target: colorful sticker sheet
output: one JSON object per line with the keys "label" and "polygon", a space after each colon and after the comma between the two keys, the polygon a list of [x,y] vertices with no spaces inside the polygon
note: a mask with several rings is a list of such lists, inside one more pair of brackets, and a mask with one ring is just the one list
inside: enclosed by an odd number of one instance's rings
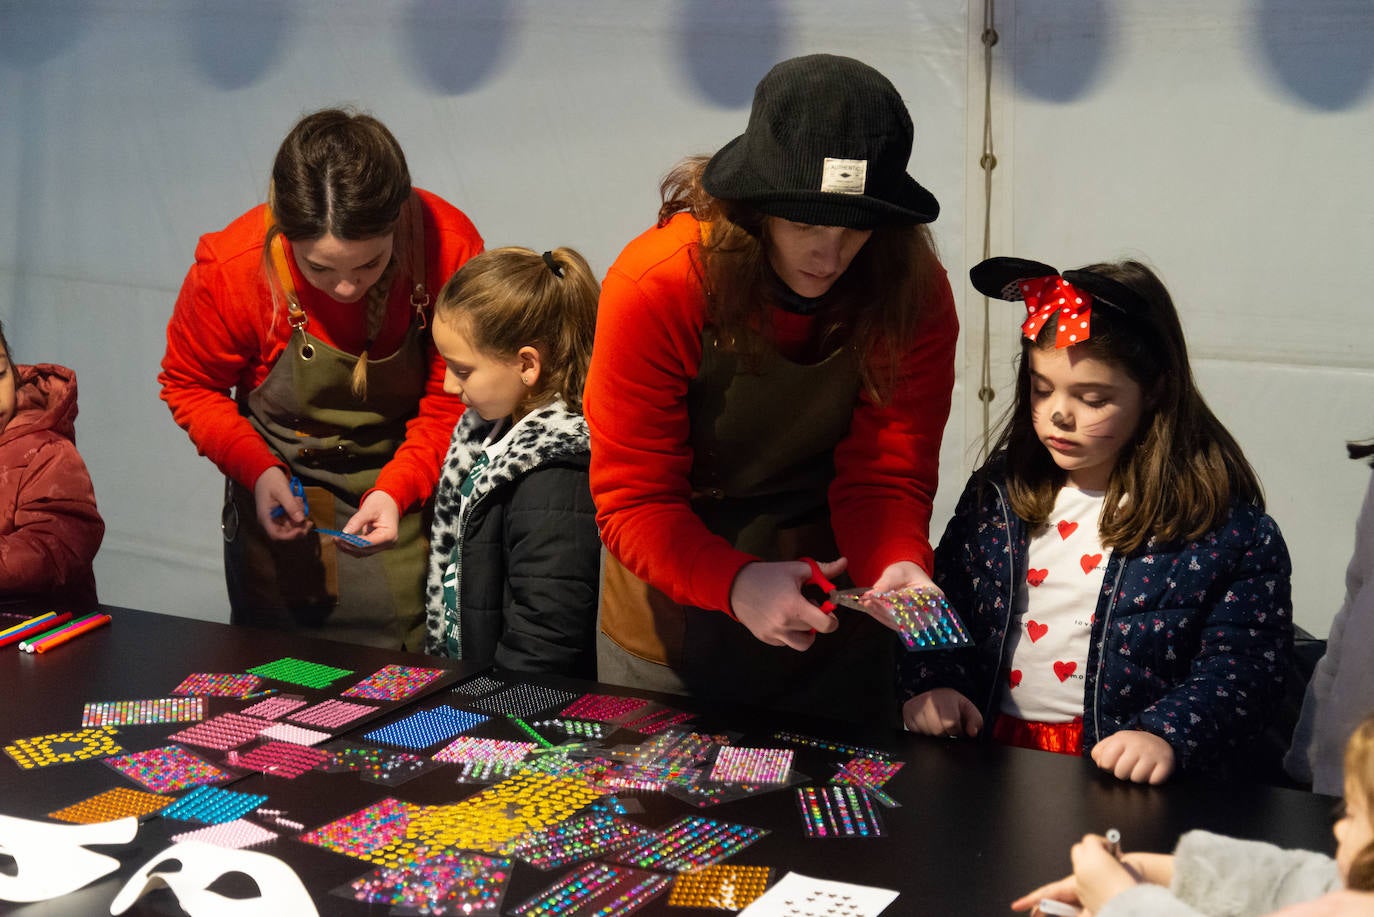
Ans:
{"label": "colorful sticker sheet", "polygon": [[252,741],[265,729],[274,724],[270,721],[235,713],[225,713],[181,730],[168,737],[173,741],[221,751],[237,747]]}
{"label": "colorful sticker sheet", "polygon": [[227,762],[232,766],[286,779],[293,779],[322,765],[328,758],[328,754],[321,750],[289,742],[269,741],[246,753],[230,752]]}
{"label": "colorful sticker sheet", "polygon": [[394,798],[387,798],[299,836],[298,840],[350,857],[385,864],[385,857],[378,858],[377,851],[385,849],[404,838],[412,815],[421,811],[421,807],[412,805]]}
{"label": "colorful sticker sheet", "polygon": [[392,866],[383,866],[359,878],[335,893],[362,902],[403,908],[405,912],[432,915],[457,914],[499,914],[511,873],[511,860],[462,851],[417,849],[416,861]]}
{"label": "colorful sticker sheet", "polygon": [[536,747],[535,743],[487,738],[461,736],[433,755],[434,760],[450,763],[473,763],[518,764]]}
{"label": "colorful sticker sheet", "polygon": [[797,788],[797,800],[806,835],[811,838],[876,837],[885,835],[881,819],[867,795],[853,785],[831,785],[823,787],[808,786]]}
{"label": "colorful sticker sheet", "polygon": [[287,723],[277,723],[262,730],[260,737],[299,745],[312,746],[332,738],[330,733],[317,730],[313,730]]}
{"label": "colorful sticker sheet", "polygon": [[379,708],[371,705],[354,703],[334,699],[330,699],[293,713],[287,714],[286,719],[292,722],[329,729],[337,729],[360,718],[376,713]]}
{"label": "colorful sticker sheet", "polygon": [[265,795],[243,793],[206,785],[197,787],[162,810],[162,817],[174,820],[200,822],[206,824],[220,824],[233,821],[251,812],[268,799]]}
{"label": "colorful sticker sheet", "polygon": [[947,602],[942,592],[935,587],[911,587],[877,594],[874,598],[890,611],[899,628],[902,640],[908,650],[915,651],[953,648],[970,645],[971,641],[963,622]]}
{"label": "colorful sticker sheet", "polygon": [[390,786],[397,785],[443,765],[426,756],[344,742],[333,744],[324,749],[329,757],[320,769],[330,773],[348,771],[359,773],[362,779]]}
{"label": "colorful sticker sheet", "polygon": [[543,870],[553,869],[584,860],[601,857],[610,852],[630,845],[646,843],[654,833],[635,823],[605,812],[576,816],[546,829],[522,836],[506,846],[503,851]]}
{"label": "colorful sticker sheet", "polygon": [[175,800],[172,796],[144,792],[123,787],[117,787],[48,814],[50,818],[78,824],[91,824],[111,821],[131,816],[140,818],[158,811]]}
{"label": "colorful sticker sheet", "polygon": [[498,691],[506,687],[506,683],[486,675],[479,675],[464,681],[451,689],[452,693],[458,694],[470,697],[478,697]]}
{"label": "colorful sticker sheet", "polygon": [[764,748],[733,746],[723,746],[719,750],[715,763],[710,773],[710,780],[718,782],[739,783],[786,783],[790,776],[794,752],[790,749]]}
{"label": "colorful sticker sheet", "polygon": [[617,917],[633,912],[661,893],[671,881],[670,877],[632,868],[602,863],[588,863],[561,879],[547,889],[508,912],[513,917]]}
{"label": "colorful sticker sheet", "polygon": [[649,703],[641,698],[589,693],[582,696],[561,711],[560,716],[610,723],[625,717]]}
{"label": "colorful sticker sheet", "polygon": [[209,825],[205,827],[171,835],[172,842],[198,841],[225,848],[240,849],[267,843],[278,838],[277,833],[243,819],[238,819],[224,823]]}
{"label": "colorful sticker sheet", "polygon": [[405,831],[405,838],[373,851],[374,862],[384,865],[394,859],[405,860],[413,857],[415,849],[457,848],[499,854],[507,843],[522,835],[563,821],[602,795],[579,780],[538,774],[520,773],[452,805],[429,807],[411,816]]}
{"label": "colorful sticker sheet", "polygon": [[737,911],[749,905],[765,892],[773,871],[769,867],[719,864],[680,874],[675,877],[667,902],[669,906],[720,909]]}
{"label": "colorful sticker sheet", "polygon": [[367,740],[383,744],[412,749],[426,749],[450,739],[487,721],[488,717],[461,710],[445,705],[435,708],[419,711],[364,735]]}
{"label": "colorful sticker sheet", "polygon": [[308,703],[303,697],[296,695],[282,695],[267,698],[240,711],[243,715],[272,720],[278,719],[304,706]]}
{"label": "colorful sticker sheet", "polygon": [[542,712],[556,706],[565,706],[577,697],[575,693],[520,682],[466,704],[474,709],[489,713],[519,717]]}
{"label": "colorful sticker sheet", "polygon": [[785,731],[778,731],[773,734],[773,738],[790,744],[821,749],[830,752],[887,761],[893,758],[892,754],[879,749],[851,745],[832,741],[816,737]]}
{"label": "colorful sticker sheet", "polygon": [[749,826],[716,821],[695,816],[687,816],[657,832],[644,843],[613,855],[610,859],[615,862],[659,871],[680,872],[699,868],[720,862],[767,835],[767,830]]}
{"label": "colorful sticker sheet", "polygon": [[110,727],[97,727],[17,739],[3,748],[21,769],[31,769],[90,760],[121,752],[123,747],[116,741],[117,730]]}
{"label": "colorful sticker sheet", "polygon": [[172,694],[186,696],[216,696],[242,699],[257,690],[262,683],[262,679],[255,675],[240,673],[197,673],[189,676],[173,689]]}
{"label": "colorful sticker sheet", "polygon": [[112,701],[86,703],[83,709],[81,725],[85,727],[129,725],[150,725],[202,720],[206,711],[204,697],[173,697],[144,700]]}
{"label": "colorful sticker sheet", "polygon": [[250,668],[246,671],[258,676],[311,688],[326,688],[339,679],[352,674],[352,670],[335,667],[290,657],[284,657],[272,662]]}
{"label": "colorful sticker sheet", "polygon": [[139,752],[106,758],[105,763],[148,790],[159,793],[175,792],[195,786],[218,783],[231,779],[234,775],[219,768],[180,746],[172,745]]}
{"label": "colorful sticker sheet", "polygon": [[390,664],[357,684],[341,693],[341,697],[355,697],[378,700],[393,701],[409,698],[443,675],[446,670]]}

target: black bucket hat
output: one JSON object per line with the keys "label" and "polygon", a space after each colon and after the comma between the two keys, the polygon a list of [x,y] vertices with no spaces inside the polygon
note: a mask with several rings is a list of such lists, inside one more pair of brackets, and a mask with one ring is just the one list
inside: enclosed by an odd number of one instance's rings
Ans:
{"label": "black bucket hat", "polygon": [[722,148],[708,163],[702,177],[704,189],[717,199],[746,202],[763,213],[802,223],[868,229],[883,223],[931,223],[939,214],[938,200],[906,172],[913,141],[913,125],[902,98],[889,80],[870,66],[851,58],[818,53],[786,60],[773,67],[757,86],[746,131]]}

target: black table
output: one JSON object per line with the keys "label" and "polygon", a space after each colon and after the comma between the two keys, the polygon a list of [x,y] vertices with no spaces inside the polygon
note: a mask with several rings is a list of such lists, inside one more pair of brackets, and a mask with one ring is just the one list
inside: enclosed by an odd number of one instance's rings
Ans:
{"label": "black table", "polygon": [[[768,836],[728,860],[823,878],[897,889],[901,894],[885,914],[1003,914],[1013,898],[1068,871],[1068,847],[1083,834],[1118,828],[1127,850],[1169,850],[1180,833],[1194,827],[1331,853],[1331,798],[1266,785],[1178,780],[1160,788],[1122,784],[1082,759],[976,743],[880,732],[738,707],[723,709],[685,699],[563,679],[522,677],[496,672],[496,677],[583,692],[636,694],[700,714],[689,726],[701,732],[737,731],[737,745],[786,745],[772,736],[782,730],[890,752],[906,764],[885,788],[902,806],[882,811],[887,836],[867,839],[806,839],[792,790],[780,790],[699,810],[660,793],[621,794],[644,807],[628,817],[652,829],[690,814],[768,829]],[[388,663],[450,669],[426,694],[349,730],[357,734],[412,709],[464,701],[448,689],[477,671],[452,661],[123,609],[111,609],[115,623],[40,656],[0,649],[0,746],[22,738],[77,729],[86,702],[163,697],[192,672],[237,672],[287,655],[356,671],[325,691],[278,685],[286,692],[323,700]],[[292,781],[249,774],[230,788],[269,795],[269,803],[312,829],[390,795],[417,804],[454,803],[481,788],[454,783],[454,768],[445,765],[397,788],[365,783],[352,774],[308,773]],[[0,761],[0,814],[36,819],[112,787],[134,785],[96,760],[23,771],[5,754]],[[23,915],[105,914],[126,877],[169,844],[169,836],[195,826],[152,817],[128,846],[94,848],[122,860],[120,871],[63,899],[29,905],[0,905]],[[323,914],[387,913],[329,894],[337,887],[370,870],[372,865],[297,841],[284,832],[282,838],[254,849],[280,857],[299,873]],[[539,891],[568,870],[545,873],[517,861],[505,902],[508,909]],[[794,768],[823,784],[843,756],[799,745]],[[122,727],[118,738],[128,751],[159,746],[182,725]],[[180,914],[171,895],[160,891],[143,898],[135,913]],[[471,734],[523,739],[513,725],[496,718]],[[719,915],[726,912],[666,907],[666,893],[642,913]],[[210,713],[241,709],[251,702],[215,698]],[[628,731],[613,738],[628,743],[639,738]],[[194,748],[212,761],[224,756]]]}

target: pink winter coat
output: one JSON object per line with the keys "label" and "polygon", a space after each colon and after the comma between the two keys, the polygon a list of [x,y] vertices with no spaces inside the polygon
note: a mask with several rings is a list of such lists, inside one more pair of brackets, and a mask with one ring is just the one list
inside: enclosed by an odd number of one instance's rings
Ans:
{"label": "pink winter coat", "polygon": [[16,414],[0,434],[0,605],[13,601],[49,605],[56,610],[81,610],[97,604],[93,561],[106,529],[99,514],[89,473],[74,444],[74,421],[77,415],[77,385],[74,371],[52,363],[17,367]]}

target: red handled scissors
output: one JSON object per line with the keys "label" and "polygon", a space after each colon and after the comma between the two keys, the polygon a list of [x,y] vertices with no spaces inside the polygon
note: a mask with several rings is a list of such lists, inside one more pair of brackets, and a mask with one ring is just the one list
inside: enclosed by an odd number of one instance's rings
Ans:
{"label": "red handled scissors", "polygon": [[866,606],[859,599],[871,590],[865,588],[839,589],[823,574],[817,561],[809,557],[800,557],[801,561],[809,565],[811,573],[803,583],[803,587],[810,585],[820,591],[821,597],[817,605],[824,613],[833,614],[839,605],[862,611],[867,611]]}

